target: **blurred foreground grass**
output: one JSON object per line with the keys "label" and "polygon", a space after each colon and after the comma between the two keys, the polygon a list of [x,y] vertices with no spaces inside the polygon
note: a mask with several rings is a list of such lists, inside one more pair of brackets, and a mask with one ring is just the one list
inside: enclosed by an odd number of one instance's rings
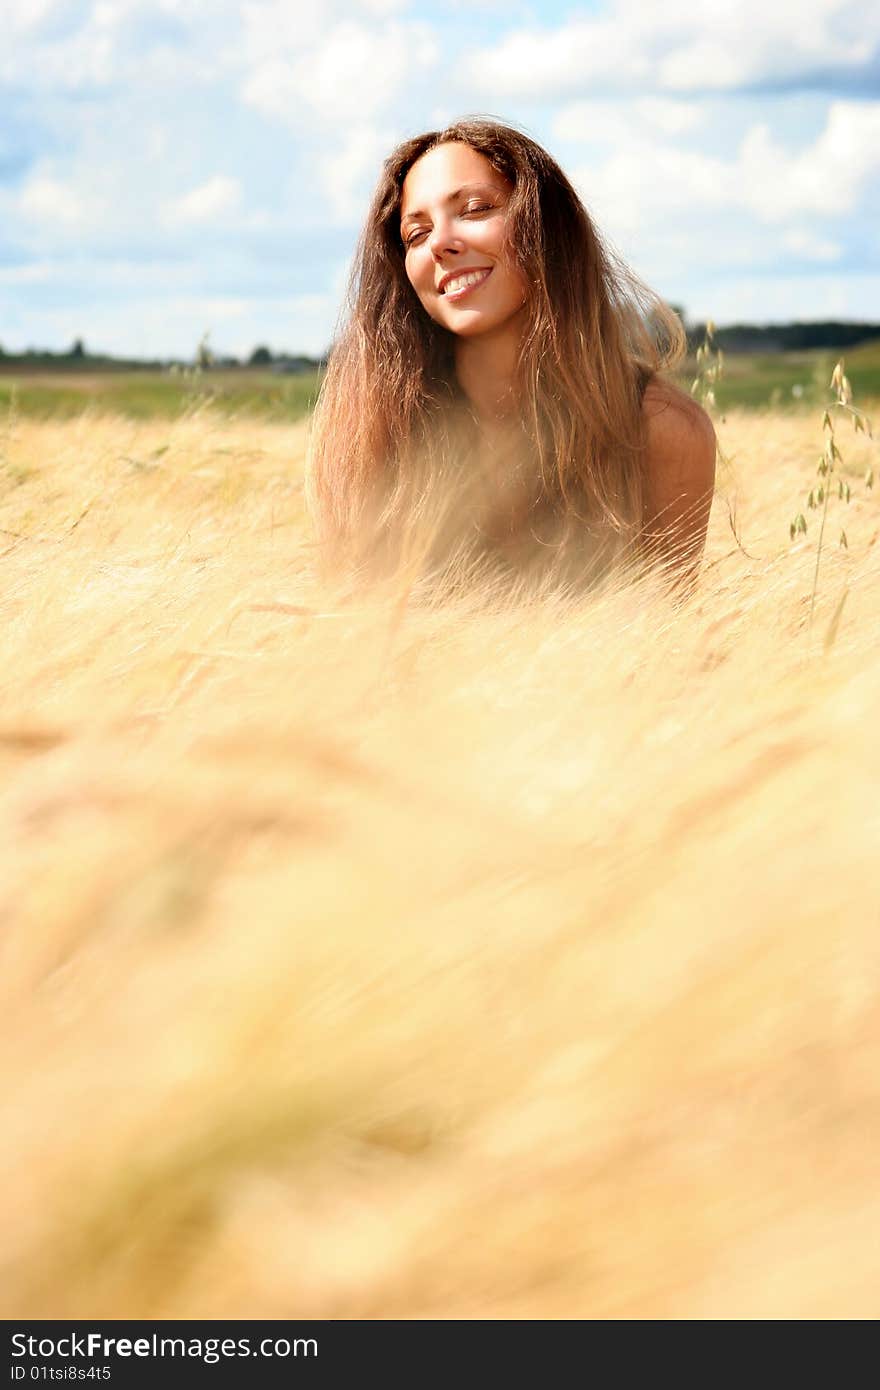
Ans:
{"label": "blurred foreground grass", "polygon": [[[0,548],[3,564],[0,880],[2,884],[2,1308],[7,1318],[876,1316],[880,1209],[880,899],[877,884],[880,674],[877,500],[856,487],[846,515],[849,551],[827,550],[812,632],[806,628],[816,529],[790,547],[786,528],[822,448],[818,416],[731,412],[720,434],[725,453],[700,592],[678,609],[650,582],[579,598],[549,595],[523,604],[477,589],[437,599],[338,592],[316,580],[300,485],[307,426],[226,420],[205,410],[171,421],[99,417],[0,424]],[[840,434],[846,467],[859,479],[877,445]]]}

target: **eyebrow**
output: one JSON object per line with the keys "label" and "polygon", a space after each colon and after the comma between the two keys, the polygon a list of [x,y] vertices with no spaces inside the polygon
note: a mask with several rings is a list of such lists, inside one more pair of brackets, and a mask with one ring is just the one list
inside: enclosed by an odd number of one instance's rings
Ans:
{"label": "eyebrow", "polygon": [[[446,205],[454,202],[464,194],[480,191],[490,191],[497,194],[504,191],[496,185],[485,183],[477,183],[463,185],[446,196],[443,201]],[[401,228],[407,223],[426,217],[427,213],[423,210],[417,210],[408,213],[401,218]]]}

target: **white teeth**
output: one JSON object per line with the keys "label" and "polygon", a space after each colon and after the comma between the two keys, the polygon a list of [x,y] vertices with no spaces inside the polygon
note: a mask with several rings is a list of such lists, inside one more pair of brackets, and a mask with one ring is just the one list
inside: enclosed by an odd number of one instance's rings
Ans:
{"label": "white teeth", "polygon": [[444,288],[444,293],[449,294],[466,287],[479,283],[487,277],[488,271],[484,270],[465,273],[448,282]]}

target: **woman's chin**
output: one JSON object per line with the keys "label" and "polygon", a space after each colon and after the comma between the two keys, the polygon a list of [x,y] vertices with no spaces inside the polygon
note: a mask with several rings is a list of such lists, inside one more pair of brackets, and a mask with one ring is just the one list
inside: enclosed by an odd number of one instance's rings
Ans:
{"label": "woman's chin", "polygon": [[496,326],[490,318],[476,309],[462,309],[446,319],[444,326],[454,335],[460,337],[469,337],[478,336],[489,331]]}

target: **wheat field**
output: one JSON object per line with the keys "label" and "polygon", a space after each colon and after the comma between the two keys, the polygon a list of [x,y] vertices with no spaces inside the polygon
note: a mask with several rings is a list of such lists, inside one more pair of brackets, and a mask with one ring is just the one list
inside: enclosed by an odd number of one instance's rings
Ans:
{"label": "wheat field", "polygon": [[860,482],[878,446],[841,428],[839,440],[853,501],[833,505],[809,626],[818,521],[791,546],[787,527],[813,480],[823,432],[816,412],[731,414],[717,426],[724,455],[699,590],[679,605],[648,579],[578,599],[559,594],[519,601],[472,589],[437,600],[339,589],[317,578],[301,486],[307,427],[223,420],[202,410],[170,424],[85,415],[66,424],[9,419],[0,426],[2,594],[2,835],[3,1315],[17,1318],[612,1318],[871,1317],[880,1313],[880,904],[878,900],[880,503]]}

